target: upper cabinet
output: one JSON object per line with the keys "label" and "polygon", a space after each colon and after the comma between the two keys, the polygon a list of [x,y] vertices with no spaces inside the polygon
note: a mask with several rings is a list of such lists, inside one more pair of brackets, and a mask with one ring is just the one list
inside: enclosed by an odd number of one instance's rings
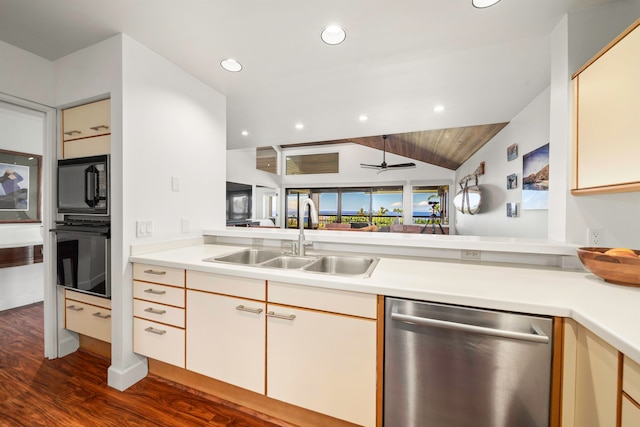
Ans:
{"label": "upper cabinet", "polygon": [[572,194],[576,195],[636,191],[640,190],[640,169],[638,162],[640,155],[640,144],[637,139],[640,132],[640,62],[640,18],[630,27],[577,72],[573,77],[573,155]]}
{"label": "upper cabinet", "polygon": [[63,158],[68,158],[106,154],[110,154],[110,135],[111,131],[110,114],[110,99],[90,103],[67,109],[62,111],[63,143]]}

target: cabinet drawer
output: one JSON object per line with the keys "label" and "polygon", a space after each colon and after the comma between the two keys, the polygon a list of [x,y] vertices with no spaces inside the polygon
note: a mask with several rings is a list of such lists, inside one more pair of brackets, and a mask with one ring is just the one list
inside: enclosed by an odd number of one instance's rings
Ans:
{"label": "cabinet drawer", "polygon": [[157,323],[142,319],[134,318],[134,352],[167,363],[184,368],[185,364],[185,331],[182,329]]}
{"label": "cabinet drawer", "polygon": [[624,358],[623,373],[623,391],[625,392],[632,398],[638,402],[640,402],[640,364],[637,363],[625,356]]}
{"label": "cabinet drawer", "polygon": [[187,271],[187,287],[191,289],[234,296],[251,299],[265,301],[265,296],[266,288],[264,280],[245,278],[193,271]]}
{"label": "cabinet drawer", "polygon": [[640,426],[640,406],[635,402],[629,399],[625,396],[623,396],[622,401],[622,406],[621,427],[635,427]]}
{"label": "cabinet drawer", "polygon": [[185,324],[185,314],[184,309],[136,299],[135,298],[133,308],[134,316],[165,324],[172,325],[177,327],[184,328]]}
{"label": "cabinet drawer", "polygon": [[288,305],[344,314],[369,318],[376,319],[377,315],[377,296],[373,294],[369,294],[329,289],[296,285],[286,283],[269,281],[268,286],[268,302]]}
{"label": "cabinet drawer", "polygon": [[109,309],[111,308],[111,300],[109,299],[74,291],[65,288],[65,298],[70,299],[92,305]]}
{"label": "cabinet drawer", "polygon": [[185,279],[184,269],[166,267],[144,264],[136,264],[133,265],[133,278],[137,280],[162,284],[180,287],[184,287]]}
{"label": "cabinet drawer", "polygon": [[110,135],[105,135],[86,139],[73,140],[69,141],[64,141],[63,146],[63,159],[98,155],[105,154],[110,154]]}
{"label": "cabinet drawer", "polygon": [[65,141],[83,138],[93,137],[101,135],[110,134],[110,99],[103,100],[66,109],[62,111],[63,119],[63,140]]}
{"label": "cabinet drawer", "polygon": [[134,285],[133,294],[134,298],[145,300],[168,305],[185,308],[185,292],[184,288],[180,288],[152,283],[137,281],[134,280]]}
{"label": "cabinet drawer", "polygon": [[65,328],[78,333],[95,338],[102,341],[111,342],[111,310],[68,299],[65,299]]}

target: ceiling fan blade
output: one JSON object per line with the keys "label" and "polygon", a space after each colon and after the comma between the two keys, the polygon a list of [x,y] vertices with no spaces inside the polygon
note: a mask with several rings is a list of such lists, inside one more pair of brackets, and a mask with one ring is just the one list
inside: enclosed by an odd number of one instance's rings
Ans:
{"label": "ceiling fan blade", "polygon": [[414,163],[403,163],[401,164],[394,164],[386,166],[389,168],[411,168],[416,167],[416,164]]}
{"label": "ceiling fan blade", "polygon": [[380,165],[362,164],[361,162],[360,166],[364,168],[377,169],[381,169],[384,168]]}

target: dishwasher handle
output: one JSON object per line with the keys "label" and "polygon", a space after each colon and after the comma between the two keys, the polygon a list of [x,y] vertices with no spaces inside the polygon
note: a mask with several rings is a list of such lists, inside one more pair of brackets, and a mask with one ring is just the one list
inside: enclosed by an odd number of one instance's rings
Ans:
{"label": "dishwasher handle", "polygon": [[460,323],[420,317],[413,316],[394,312],[390,314],[392,319],[406,323],[422,326],[429,326],[471,333],[488,335],[493,336],[518,340],[522,340],[536,343],[549,344],[549,338],[540,328],[533,324],[531,326],[535,333],[525,333],[492,328],[474,325]]}

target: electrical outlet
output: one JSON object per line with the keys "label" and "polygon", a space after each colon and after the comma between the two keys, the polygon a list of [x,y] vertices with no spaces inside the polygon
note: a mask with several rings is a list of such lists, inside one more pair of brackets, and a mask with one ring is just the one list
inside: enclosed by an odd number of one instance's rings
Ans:
{"label": "electrical outlet", "polygon": [[480,260],[481,258],[481,251],[479,250],[462,250],[461,253],[461,259],[470,260]]}
{"label": "electrical outlet", "polygon": [[598,247],[602,245],[603,239],[603,230],[601,229],[590,229],[592,228],[588,229],[588,246],[593,247]]}

